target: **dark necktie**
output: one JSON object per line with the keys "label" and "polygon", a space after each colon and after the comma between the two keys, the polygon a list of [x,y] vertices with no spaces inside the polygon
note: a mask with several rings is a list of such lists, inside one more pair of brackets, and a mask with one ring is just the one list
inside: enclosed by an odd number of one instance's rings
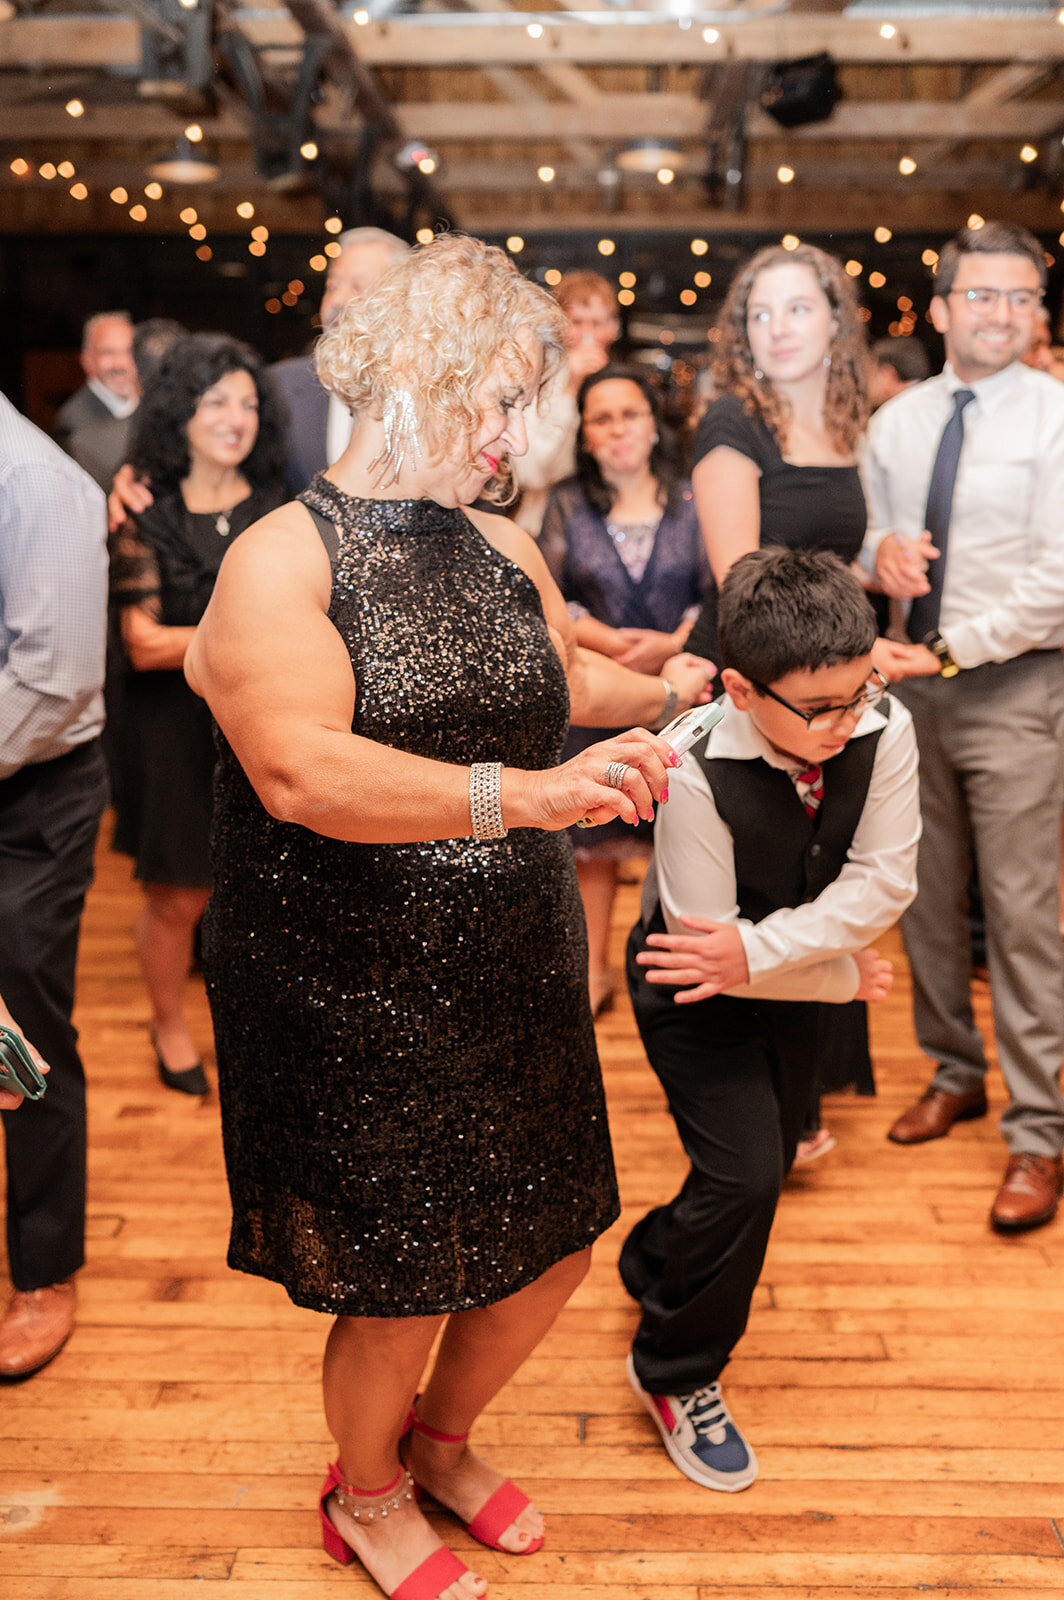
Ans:
{"label": "dark necktie", "polygon": [[947,544],[956,477],[964,438],[964,408],[976,397],[971,389],[959,389],[953,394],[954,410],[942,433],[933,467],[923,522],[940,554],[930,562],[927,575],[931,587],[928,593],[913,599],[908,620],[908,635],[914,642],[922,642],[928,635],[938,632],[947,555]]}

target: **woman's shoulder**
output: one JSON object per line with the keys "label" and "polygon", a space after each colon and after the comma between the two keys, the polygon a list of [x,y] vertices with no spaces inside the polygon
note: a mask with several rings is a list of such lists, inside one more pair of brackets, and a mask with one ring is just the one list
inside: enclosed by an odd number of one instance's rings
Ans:
{"label": "woman's shoulder", "polygon": [[760,467],[772,456],[773,437],[761,418],[748,414],[743,397],[731,392],[725,392],[711,400],[699,422],[695,439],[693,458],[696,465],[716,447],[729,447],[750,458]]}

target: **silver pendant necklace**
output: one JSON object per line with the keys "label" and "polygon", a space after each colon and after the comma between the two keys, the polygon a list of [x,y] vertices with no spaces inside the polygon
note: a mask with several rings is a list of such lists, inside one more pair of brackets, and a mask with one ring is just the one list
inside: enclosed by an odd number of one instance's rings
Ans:
{"label": "silver pendant necklace", "polygon": [[217,533],[222,537],[227,537],[231,531],[231,527],[227,510],[222,510],[217,516],[215,522],[215,528]]}

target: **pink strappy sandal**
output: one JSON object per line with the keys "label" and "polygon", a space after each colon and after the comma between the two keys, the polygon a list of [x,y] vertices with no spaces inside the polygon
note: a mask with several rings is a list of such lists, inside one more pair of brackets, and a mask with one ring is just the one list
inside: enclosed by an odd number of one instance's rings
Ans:
{"label": "pink strappy sandal", "polygon": [[[486,1547],[511,1555],[529,1555],[540,1549],[544,1542],[544,1535],[532,1540],[521,1549],[512,1550],[498,1542],[501,1535],[532,1501],[508,1478],[487,1500],[470,1522],[463,1524],[471,1535]],[[464,1443],[469,1434],[451,1435],[427,1426],[412,1412],[409,1426],[425,1437],[440,1443]],[[416,1482],[413,1489],[419,1498],[425,1491]]]}
{"label": "pink strappy sandal", "polygon": [[[333,1524],[326,1509],[326,1500],[336,1490],[338,1500],[355,1520],[372,1521],[398,1510],[404,1500],[414,1498],[414,1482],[408,1471],[402,1466],[394,1482],[380,1491],[363,1491],[343,1482],[339,1460],[330,1465],[319,1499],[323,1546],[327,1554],[343,1566],[356,1559],[355,1553]],[[451,1550],[441,1546],[411,1572],[389,1595],[389,1600],[438,1600],[444,1589],[470,1571]]]}

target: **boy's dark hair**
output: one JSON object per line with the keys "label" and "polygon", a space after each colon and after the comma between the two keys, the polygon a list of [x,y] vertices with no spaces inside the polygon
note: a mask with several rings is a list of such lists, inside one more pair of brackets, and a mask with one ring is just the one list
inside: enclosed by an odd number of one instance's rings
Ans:
{"label": "boy's dark hair", "polygon": [[894,336],[877,340],[871,347],[871,353],[877,364],[891,366],[903,383],[925,381],[931,374],[931,363],[926,347],[919,339],[913,336]]}
{"label": "boy's dark hair", "polygon": [[850,570],[833,553],[765,547],[742,556],[730,570],[720,590],[718,620],[722,665],[736,670],[749,680],[769,686],[795,671],[813,671],[857,658],[870,652],[877,636],[875,617],[862,589]]}
{"label": "boy's dark hair", "polygon": [[942,249],[935,269],[933,294],[944,298],[952,289],[961,256],[979,254],[1001,254],[1022,256],[1030,260],[1037,270],[1043,289],[1047,281],[1047,270],[1044,250],[1038,240],[1028,230],[1016,225],[994,221],[988,221],[979,229],[963,228]]}

